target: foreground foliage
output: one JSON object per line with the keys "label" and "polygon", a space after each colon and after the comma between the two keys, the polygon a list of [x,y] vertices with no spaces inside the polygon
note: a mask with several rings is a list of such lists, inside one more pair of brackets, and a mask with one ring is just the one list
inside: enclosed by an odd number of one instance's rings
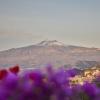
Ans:
{"label": "foreground foliage", "polygon": [[9,70],[2,69],[0,72],[0,100],[100,100],[100,89],[99,80],[100,78],[96,79],[98,80],[98,83],[95,79],[95,83],[90,83],[86,82],[82,85],[76,84],[78,85],[70,85],[69,78],[75,76],[76,72],[75,74],[74,70],[69,70],[67,71],[62,68],[61,69],[53,70],[51,65],[48,65],[45,69],[45,71],[41,70],[39,70],[27,71],[21,74],[18,74],[19,70],[20,72],[19,66],[17,66],[7,69]]}

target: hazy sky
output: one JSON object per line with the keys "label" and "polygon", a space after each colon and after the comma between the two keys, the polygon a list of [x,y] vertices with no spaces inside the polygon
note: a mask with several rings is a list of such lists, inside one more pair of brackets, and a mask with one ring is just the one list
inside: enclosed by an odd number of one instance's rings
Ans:
{"label": "hazy sky", "polygon": [[0,50],[2,50],[15,47],[19,47],[33,44],[41,41],[46,39],[53,40],[55,39],[66,44],[70,44],[77,45],[93,47],[99,47],[100,49],[100,0],[0,0]]}

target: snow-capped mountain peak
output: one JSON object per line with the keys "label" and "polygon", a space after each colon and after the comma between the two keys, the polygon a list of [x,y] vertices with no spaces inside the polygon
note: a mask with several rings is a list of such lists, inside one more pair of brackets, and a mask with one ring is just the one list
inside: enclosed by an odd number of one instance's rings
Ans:
{"label": "snow-capped mountain peak", "polygon": [[52,41],[46,40],[45,41],[41,41],[41,42],[37,44],[40,46],[51,46],[56,45],[63,46],[64,44],[56,40],[50,40]]}

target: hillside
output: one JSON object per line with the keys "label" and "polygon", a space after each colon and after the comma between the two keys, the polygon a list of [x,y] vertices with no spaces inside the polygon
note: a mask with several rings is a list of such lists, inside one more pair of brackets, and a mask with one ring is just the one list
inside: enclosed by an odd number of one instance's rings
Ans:
{"label": "hillside", "polygon": [[8,50],[2,51],[0,53],[0,66],[2,67],[6,67],[11,66],[17,64],[18,64],[24,68],[29,67],[31,68],[36,67],[42,67],[49,63],[50,63],[56,67],[56,66],[60,67],[61,66],[72,66],[82,68],[90,66],[94,66],[94,65],[99,63],[100,61],[100,49],[98,48],[90,48],[77,46],[67,45],[64,44],[55,40],[51,41],[43,41],[41,42],[30,46],[18,48],[13,48]]}

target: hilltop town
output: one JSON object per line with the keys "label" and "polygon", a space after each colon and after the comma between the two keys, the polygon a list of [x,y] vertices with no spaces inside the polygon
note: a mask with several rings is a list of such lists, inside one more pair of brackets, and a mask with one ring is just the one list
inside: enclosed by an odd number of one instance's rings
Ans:
{"label": "hilltop town", "polygon": [[78,75],[76,75],[73,77],[71,77],[69,78],[70,82],[71,85],[76,84],[84,85],[82,84],[85,82],[89,82],[90,83],[94,82],[94,80],[100,76],[100,65],[97,65],[91,68],[88,68],[82,71],[82,73]]}

